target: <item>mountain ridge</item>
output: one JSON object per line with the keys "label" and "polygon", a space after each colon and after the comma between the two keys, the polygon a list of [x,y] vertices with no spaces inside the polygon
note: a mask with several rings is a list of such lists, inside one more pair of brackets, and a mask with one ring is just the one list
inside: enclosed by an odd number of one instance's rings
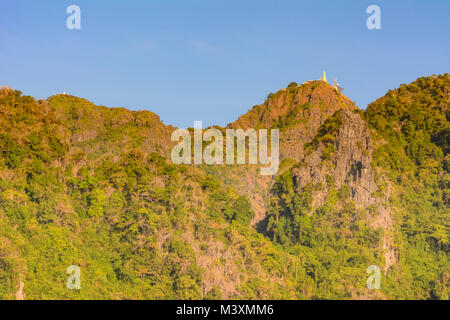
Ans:
{"label": "mountain ridge", "polygon": [[[280,130],[280,172],[272,177],[260,177],[257,166],[175,166],[170,162],[171,134],[175,127],[164,125],[155,113],[95,106],[87,100],[66,95],[57,95],[38,101],[11,89],[0,89],[0,297],[13,299],[18,291],[28,299],[57,298],[168,299],[337,299],[397,299],[448,299],[450,159],[448,153],[450,75],[425,77],[390,91],[363,111],[337,90],[323,82],[290,85],[224,128],[267,128]],[[73,291],[65,289],[65,267],[78,264],[83,271],[83,290]],[[375,264],[384,269],[382,290],[372,291],[366,287],[366,268]]]}

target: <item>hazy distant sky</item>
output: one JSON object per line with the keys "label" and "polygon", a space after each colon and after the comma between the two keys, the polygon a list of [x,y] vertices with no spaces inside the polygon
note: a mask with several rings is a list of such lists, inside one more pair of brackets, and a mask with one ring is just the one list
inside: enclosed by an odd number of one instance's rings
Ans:
{"label": "hazy distant sky", "polygon": [[[54,0],[0,0],[0,84],[7,84],[37,98],[44,98],[62,91],[91,100],[97,104],[134,109],[148,109],[158,114],[165,123],[183,127],[193,126],[194,120],[203,120],[205,125],[215,124],[224,125],[234,120],[253,106],[263,102],[268,93],[277,91],[292,81],[300,82],[319,78],[325,69],[330,83],[335,76],[344,88],[344,93],[361,108],[402,83],[408,83],[421,76],[450,72],[450,0],[413,1],[339,0],[328,1],[202,0],[115,1],[87,0],[58,1]],[[367,30],[366,25],[366,8],[373,3],[381,7],[382,30]],[[72,4],[80,5],[82,14],[81,30],[67,30],[66,25],[66,8]]]}

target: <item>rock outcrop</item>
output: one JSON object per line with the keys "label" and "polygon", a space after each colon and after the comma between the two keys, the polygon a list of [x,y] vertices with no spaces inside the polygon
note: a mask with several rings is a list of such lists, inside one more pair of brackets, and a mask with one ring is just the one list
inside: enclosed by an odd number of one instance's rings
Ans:
{"label": "rock outcrop", "polygon": [[[362,208],[367,207],[374,202],[373,193],[377,191],[377,185],[374,180],[374,176],[370,165],[372,157],[373,147],[371,138],[366,124],[357,113],[343,109],[336,115],[341,119],[342,123],[332,142],[322,143],[304,159],[302,165],[298,168],[293,169],[297,187],[301,191],[308,183],[327,185],[327,176],[333,177],[334,185],[338,189],[344,185],[349,186],[352,199]],[[318,192],[314,197],[316,203],[323,203],[327,192],[326,187]],[[333,152],[328,156],[324,155],[328,144],[331,144]]]}
{"label": "rock outcrop", "polygon": [[356,110],[357,106],[349,99],[327,83],[320,81],[314,81],[300,86],[287,88],[269,96],[265,103],[255,107],[236,121],[229,125],[230,128],[263,128],[267,129],[276,128],[280,129],[280,160],[289,159],[296,161],[300,161],[304,156],[303,145],[313,139],[319,127],[323,124],[326,119],[340,109],[351,110]]}
{"label": "rock outcrop", "polygon": [[[338,189],[346,185],[350,190],[350,196],[358,209],[366,211],[367,218],[374,228],[381,228],[385,231],[390,231],[392,223],[388,201],[390,193],[389,184],[384,192],[380,192],[379,186],[384,181],[382,176],[379,181],[375,181],[375,174],[371,167],[372,155],[374,149],[371,136],[367,125],[362,119],[358,112],[342,109],[333,116],[333,120],[340,126],[332,136],[316,136],[315,141],[321,141],[315,147],[313,143],[305,148],[309,152],[306,156],[301,165],[292,170],[298,192],[302,192],[308,184],[321,185],[321,189],[313,192],[313,209],[319,207],[324,203],[330,187],[330,180],[332,180],[333,188]],[[385,272],[395,263],[395,253],[391,246],[392,240],[388,237],[389,232],[384,232],[382,243],[385,259]]]}

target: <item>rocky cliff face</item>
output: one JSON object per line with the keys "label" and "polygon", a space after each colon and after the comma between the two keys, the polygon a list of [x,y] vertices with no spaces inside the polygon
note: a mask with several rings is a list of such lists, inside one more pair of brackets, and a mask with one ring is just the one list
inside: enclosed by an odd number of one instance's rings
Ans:
{"label": "rocky cliff face", "polygon": [[[341,110],[336,115],[336,120],[341,121],[341,126],[333,137],[328,137],[306,156],[301,166],[293,170],[299,192],[309,183],[327,185],[327,177],[332,177],[336,188],[338,189],[344,185],[349,186],[352,198],[359,207],[367,207],[374,201],[372,195],[377,189],[372,170],[370,165],[373,148],[372,141],[367,127],[365,123],[361,118],[359,114],[346,110]],[[328,190],[324,189],[316,192],[314,198],[316,203],[322,203]]]}
{"label": "rocky cliff face", "polygon": [[[381,228],[387,231],[391,229],[392,223],[389,206],[387,205],[390,193],[389,184],[384,192],[380,192],[380,186],[387,182],[382,177],[376,180],[374,171],[371,166],[372,156],[374,149],[372,139],[366,123],[357,112],[341,109],[330,118],[326,124],[335,123],[335,132],[331,136],[329,132],[324,134],[321,128],[311,144],[305,147],[307,155],[300,165],[292,170],[295,181],[297,192],[302,192],[305,187],[310,184],[323,186],[324,187],[313,192],[313,210],[323,204],[331,187],[339,189],[346,185],[350,191],[350,196],[357,208],[366,211],[366,216],[374,228]],[[395,253],[391,246],[392,242],[386,231],[383,240],[383,247],[386,264],[385,271],[395,262]]]}
{"label": "rocky cliff face", "polygon": [[[373,145],[367,125],[356,111],[359,110],[352,101],[328,84],[322,81],[314,81],[300,86],[284,89],[270,96],[263,105],[257,106],[228,126],[234,128],[280,128],[280,160],[291,159],[291,163],[303,162],[303,166],[293,170],[297,180],[298,192],[302,192],[303,187],[309,183],[326,185],[327,176],[333,177],[337,189],[346,184],[350,187],[353,199],[361,209],[375,203],[375,199],[372,195],[378,188],[374,180],[374,175],[370,166]],[[327,143],[321,143],[316,146],[318,150],[308,150],[304,147],[313,141],[326,121],[338,111],[342,125],[335,134],[333,144],[334,151],[331,158],[324,162],[323,153],[327,151]],[[327,189],[314,193],[314,207],[322,206],[327,194]],[[264,190],[268,194],[272,184]],[[260,220],[264,215],[260,214],[255,218]],[[257,207],[266,207],[261,202]]]}
{"label": "rocky cliff face", "polygon": [[[357,106],[348,98],[328,84],[322,81],[314,81],[305,84],[280,90],[276,93],[269,95],[264,104],[256,106],[233,123],[229,124],[228,127],[246,129],[250,128],[261,129],[267,129],[276,128],[280,130],[280,161],[285,160],[288,166],[303,160],[305,156],[304,145],[312,141],[321,125],[338,110],[358,110]],[[241,173],[236,175],[237,180],[241,179],[245,188],[238,188],[245,191],[250,188],[251,192],[244,192],[251,200],[256,214],[253,225],[264,219],[267,206],[267,200],[270,196],[270,189],[275,179],[270,180],[258,175],[250,179],[243,180],[247,175],[244,168]],[[255,189],[259,190],[258,196],[255,196]]]}
{"label": "rocky cliff face", "polygon": [[331,86],[323,81],[314,81],[300,86],[287,88],[269,96],[264,104],[257,106],[234,122],[228,126],[232,128],[280,128],[280,160],[289,159],[297,161],[301,160],[304,156],[303,145],[313,139],[316,132],[326,119],[340,109],[351,110],[356,110],[357,108],[353,102]]}

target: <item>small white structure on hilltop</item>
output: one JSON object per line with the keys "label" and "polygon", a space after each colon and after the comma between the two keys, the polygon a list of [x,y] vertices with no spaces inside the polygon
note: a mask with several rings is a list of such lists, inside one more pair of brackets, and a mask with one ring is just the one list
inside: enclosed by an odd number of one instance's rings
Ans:
{"label": "small white structure on hilltop", "polygon": [[327,83],[326,73],[324,70],[322,76],[321,81],[323,81]]}
{"label": "small white structure on hilltop", "polygon": [[344,91],[343,90],[343,88],[338,84],[340,83],[338,83],[336,78],[334,78],[333,88],[339,91],[340,92]]}
{"label": "small white structure on hilltop", "polygon": [[336,89],[340,88],[339,87],[339,85],[336,78],[334,78],[333,87]]}
{"label": "small white structure on hilltop", "polygon": [[309,80],[302,83],[305,84],[317,81],[323,81],[327,83],[326,73],[324,70],[322,76],[320,79],[321,80]]}

